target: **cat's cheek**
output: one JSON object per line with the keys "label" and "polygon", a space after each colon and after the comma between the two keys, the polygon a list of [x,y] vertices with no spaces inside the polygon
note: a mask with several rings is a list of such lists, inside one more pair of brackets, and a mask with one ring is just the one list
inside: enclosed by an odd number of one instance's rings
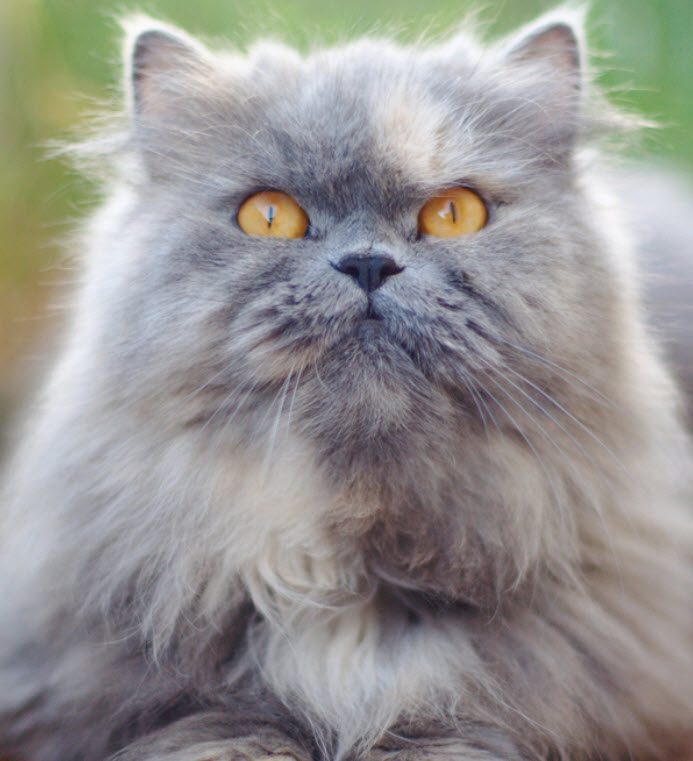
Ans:
{"label": "cat's cheek", "polygon": [[298,378],[306,367],[313,366],[318,362],[323,350],[318,343],[301,346],[299,350],[296,346],[276,348],[265,346],[257,346],[250,350],[246,359],[253,381],[262,383],[279,384],[289,382],[294,378]]}
{"label": "cat's cheek", "polygon": [[325,305],[319,314],[301,314],[299,310],[285,313],[273,320],[239,325],[234,332],[232,344],[235,355],[241,358],[253,382],[274,384],[287,382],[299,377],[322,363],[326,355],[339,349],[355,331],[359,322],[363,319],[364,308],[359,299],[333,299],[329,306]]}

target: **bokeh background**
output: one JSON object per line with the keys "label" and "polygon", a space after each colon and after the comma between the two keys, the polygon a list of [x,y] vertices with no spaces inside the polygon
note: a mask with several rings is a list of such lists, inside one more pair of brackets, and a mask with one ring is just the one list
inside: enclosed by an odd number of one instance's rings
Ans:
{"label": "bokeh background", "polygon": [[[120,71],[120,43],[117,16],[135,9],[169,21],[208,39],[226,38],[234,45],[245,46],[257,36],[271,34],[304,48],[315,42],[332,42],[372,30],[393,34],[406,41],[427,32],[435,36],[453,31],[477,3],[463,0],[265,0],[250,3],[225,0],[151,0],[116,3],[103,0],[0,0],[0,433],[49,350],[46,338],[57,319],[61,287],[75,275],[62,265],[62,243],[75,220],[88,213],[96,198],[95,189],[59,160],[48,158],[47,141],[74,138],[98,100],[111,98],[118,90]],[[621,106],[659,121],[661,128],[649,132],[638,148],[693,174],[693,0],[594,0],[589,11],[588,42],[595,53],[590,61],[609,97]],[[556,5],[552,0],[485,0],[477,14],[490,36],[502,34]]]}

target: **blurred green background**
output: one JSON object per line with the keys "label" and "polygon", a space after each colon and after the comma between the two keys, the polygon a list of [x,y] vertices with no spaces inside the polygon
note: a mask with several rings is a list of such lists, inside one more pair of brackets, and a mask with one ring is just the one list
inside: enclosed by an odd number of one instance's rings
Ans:
{"label": "blurred green background", "polygon": [[[424,30],[436,35],[454,30],[477,3],[466,0],[266,0],[250,3],[215,0],[152,0],[117,3],[101,0],[0,0],[0,426],[17,398],[21,396],[46,350],[36,336],[48,333],[56,315],[52,307],[60,283],[75,276],[61,265],[61,240],[94,201],[94,189],[58,160],[47,158],[46,141],[74,137],[97,100],[111,97],[118,89],[120,44],[117,15],[138,9],[211,39],[226,37],[233,44],[244,45],[259,35],[274,34],[305,49],[312,41],[329,42],[371,30],[393,32],[403,40],[417,38]],[[589,13],[588,41],[597,54],[590,59],[612,101],[656,119],[664,126],[647,136],[644,149],[691,171],[693,167],[693,0],[594,0]],[[492,36],[503,33],[556,5],[548,0],[484,0],[478,16]]]}

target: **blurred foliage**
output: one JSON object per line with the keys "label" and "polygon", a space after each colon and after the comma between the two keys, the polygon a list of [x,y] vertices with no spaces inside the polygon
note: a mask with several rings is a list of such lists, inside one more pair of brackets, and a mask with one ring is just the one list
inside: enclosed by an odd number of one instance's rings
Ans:
{"label": "blurred foliage", "polygon": [[[260,35],[273,34],[304,48],[313,42],[331,42],[373,30],[410,40],[423,34],[445,34],[458,27],[474,4],[469,0],[264,0],[248,5],[217,0],[149,0],[119,4],[98,0],[0,0],[0,234],[0,422],[3,401],[15,398],[30,370],[34,334],[45,330],[53,312],[45,306],[58,281],[73,276],[61,270],[59,240],[90,203],[94,192],[61,162],[46,158],[45,146],[48,140],[72,136],[95,102],[118,92],[120,69],[120,37],[117,16],[138,9],[211,39],[222,37],[241,47]],[[664,126],[648,137],[647,150],[693,168],[693,103],[691,79],[693,70],[693,0],[594,0],[589,15],[590,48],[603,52],[591,60],[601,83],[619,105],[649,115]],[[547,0],[510,0],[483,4],[477,16],[491,35],[503,33],[556,4]]]}

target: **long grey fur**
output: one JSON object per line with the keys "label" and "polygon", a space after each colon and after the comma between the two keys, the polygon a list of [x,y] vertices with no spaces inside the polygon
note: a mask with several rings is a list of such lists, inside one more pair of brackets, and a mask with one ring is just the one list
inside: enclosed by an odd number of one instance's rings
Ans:
{"label": "long grey fur", "polygon": [[[245,55],[213,53],[177,30],[134,20],[126,44],[128,125],[90,143],[86,152],[112,170],[105,202],[83,233],[84,275],[61,356],[26,419],[22,442],[7,465],[2,504],[0,626],[0,752],[32,761],[191,761],[349,759],[602,759],[672,757],[690,740],[693,726],[693,464],[677,392],[642,318],[633,246],[603,173],[603,146],[622,126],[584,76],[579,19],[546,17],[511,40],[485,47],[463,34],[439,45],[407,47],[369,38],[302,57],[282,45],[262,43]],[[416,215],[426,200],[451,184],[472,187],[486,202],[489,223],[474,235],[443,240],[417,234]],[[289,193],[307,212],[311,226],[305,239],[285,240],[247,236],[235,217],[242,200],[267,187]],[[369,295],[335,265],[342,256],[387,255],[402,269]]]}

